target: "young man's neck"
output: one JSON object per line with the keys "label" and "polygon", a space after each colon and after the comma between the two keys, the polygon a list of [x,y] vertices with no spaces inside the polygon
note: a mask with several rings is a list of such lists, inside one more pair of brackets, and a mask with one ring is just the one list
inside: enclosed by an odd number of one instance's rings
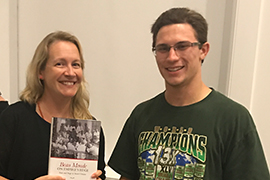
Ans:
{"label": "young man's neck", "polygon": [[212,90],[208,87],[202,82],[201,84],[193,86],[186,86],[178,87],[166,86],[165,97],[166,101],[173,106],[185,106],[193,104],[198,102],[204,99]]}

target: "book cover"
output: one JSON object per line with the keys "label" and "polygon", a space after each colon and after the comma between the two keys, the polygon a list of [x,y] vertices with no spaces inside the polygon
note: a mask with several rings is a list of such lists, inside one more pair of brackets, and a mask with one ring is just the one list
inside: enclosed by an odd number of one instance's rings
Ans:
{"label": "book cover", "polygon": [[51,128],[50,145],[49,160],[48,175],[60,175],[64,176],[68,180],[90,180],[93,172],[96,172],[97,168],[99,147],[101,121],[91,120],[69,119],[65,118],[53,117],[52,119]]}

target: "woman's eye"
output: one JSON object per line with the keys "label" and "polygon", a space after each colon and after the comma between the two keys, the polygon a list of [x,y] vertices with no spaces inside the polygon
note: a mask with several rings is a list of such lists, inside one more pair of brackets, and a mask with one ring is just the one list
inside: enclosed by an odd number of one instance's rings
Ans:
{"label": "woman's eye", "polygon": [[79,63],[73,63],[73,66],[77,68],[80,68],[81,66],[81,64]]}
{"label": "woman's eye", "polygon": [[59,62],[54,65],[56,66],[63,66],[63,63]]}

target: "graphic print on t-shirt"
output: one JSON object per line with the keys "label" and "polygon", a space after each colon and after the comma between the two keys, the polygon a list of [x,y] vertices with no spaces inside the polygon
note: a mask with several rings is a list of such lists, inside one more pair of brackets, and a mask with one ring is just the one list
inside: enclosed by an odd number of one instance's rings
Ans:
{"label": "graphic print on t-shirt", "polygon": [[191,127],[187,128],[181,127],[172,127],[170,128],[166,126],[165,127],[155,126],[153,131],[145,131],[140,133],[138,140],[139,153],[138,161],[138,165],[141,173],[140,180],[185,180],[203,180],[204,175],[205,171],[206,151],[207,137],[203,135],[196,134],[192,134],[193,129]]}

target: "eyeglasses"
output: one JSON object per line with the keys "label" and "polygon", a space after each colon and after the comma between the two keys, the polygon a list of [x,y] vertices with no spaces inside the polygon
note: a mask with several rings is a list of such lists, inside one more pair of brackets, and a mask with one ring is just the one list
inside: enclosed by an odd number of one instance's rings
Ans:
{"label": "eyeglasses", "polygon": [[167,44],[160,44],[155,47],[152,48],[152,50],[155,56],[162,57],[168,57],[170,49],[173,48],[177,56],[179,57],[182,51],[183,51],[190,47],[197,46],[201,49],[201,44],[198,42],[194,42],[192,43],[188,41],[179,41],[181,42],[177,42],[175,45],[171,46]]}

